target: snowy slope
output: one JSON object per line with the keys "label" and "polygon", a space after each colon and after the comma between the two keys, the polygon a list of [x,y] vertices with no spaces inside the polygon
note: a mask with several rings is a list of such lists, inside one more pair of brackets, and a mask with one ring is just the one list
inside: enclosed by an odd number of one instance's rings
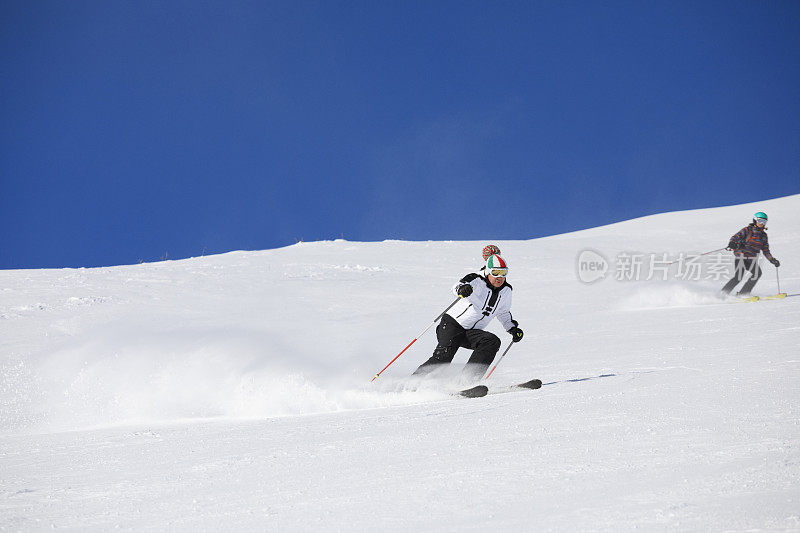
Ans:
{"label": "snowy slope", "polygon": [[[768,212],[772,253],[781,260],[781,290],[800,294],[800,195],[747,205],[663,214],[545,239],[497,242],[510,264],[514,315],[527,335],[509,353],[487,384],[495,388],[537,376],[547,384],[540,390],[491,395],[477,400],[454,399],[445,392],[452,382],[437,382],[412,393],[403,379],[431,354],[436,338],[431,330],[373,384],[370,379],[453,300],[448,288],[461,276],[480,266],[482,242],[314,242],[279,249],[112,268],[0,272],[0,530],[39,530],[52,528],[163,530],[528,530],[800,530],[800,298],[733,304],[714,295],[724,280],[676,280],[677,264],[666,280],[624,281],[624,260],[720,249],[757,209]],[[588,248],[608,262],[607,278],[588,285],[579,281],[577,257]],[[765,272],[754,293],[775,294],[775,268],[762,261]],[[705,256],[702,268],[731,262],[727,254]],[[510,337],[493,325],[505,345]]]}

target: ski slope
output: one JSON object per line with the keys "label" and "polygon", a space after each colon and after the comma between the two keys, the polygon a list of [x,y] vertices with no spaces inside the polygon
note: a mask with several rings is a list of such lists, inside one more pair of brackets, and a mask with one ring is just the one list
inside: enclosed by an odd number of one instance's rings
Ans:
{"label": "ski slope", "polygon": [[[525,241],[422,242],[310,242],[279,249],[110,268],[0,271],[0,530],[301,531],[620,531],[800,531],[800,297],[750,303],[727,302],[715,294],[725,281],[675,279],[617,280],[613,263],[624,256],[702,252],[720,248],[760,209],[768,213],[771,250],[781,262],[781,289],[790,295],[800,293],[800,199],[800,195],[746,205],[662,214],[564,235]],[[432,328],[374,383],[369,380],[453,300],[449,289],[457,279],[481,266],[481,248],[489,242],[499,245],[510,265],[514,315],[525,333],[486,383],[494,390],[538,376],[545,384],[540,390],[493,394],[476,400],[451,397],[458,375],[409,387],[406,377],[431,354],[436,338]],[[610,262],[607,278],[588,284],[580,282],[577,258],[587,248]],[[765,273],[753,294],[776,294],[776,269],[761,260]],[[455,371],[469,355],[462,349],[453,364]],[[495,322],[490,329],[510,342]]]}

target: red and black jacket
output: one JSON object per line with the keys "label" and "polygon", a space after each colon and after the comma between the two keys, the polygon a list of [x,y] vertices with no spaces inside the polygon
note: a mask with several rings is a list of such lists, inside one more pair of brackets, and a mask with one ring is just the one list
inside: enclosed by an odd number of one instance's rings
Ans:
{"label": "red and black jacket", "polygon": [[759,252],[763,252],[764,256],[771,261],[773,258],[769,250],[768,237],[765,229],[758,227],[754,221],[731,237],[729,245],[737,254],[741,254],[745,257],[753,257],[757,256]]}

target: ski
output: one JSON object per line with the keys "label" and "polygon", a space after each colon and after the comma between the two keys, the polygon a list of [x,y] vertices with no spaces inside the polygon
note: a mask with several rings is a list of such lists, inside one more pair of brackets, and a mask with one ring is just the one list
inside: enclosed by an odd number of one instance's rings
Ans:
{"label": "ski", "polygon": [[542,387],[542,381],[538,379],[534,379],[527,382],[514,385],[511,387],[513,388],[538,389]]}
{"label": "ski", "polygon": [[[532,379],[532,380],[522,383],[511,385],[506,388],[495,391],[491,393],[510,392],[516,389],[525,389],[534,390],[542,387],[542,381],[538,379]],[[459,391],[456,394],[463,397],[472,398],[477,398],[485,396],[489,393],[489,388],[485,385],[479,385]]]}
{"label": "ski", "polygon": [[780,293],[768,296],[764,296],[740,297],[735,303],[758,302],[756,301],[766,300],[783,299],[789,296],[785,293]]}
{"label": "ski", "polygon": [[783,299],[787,297],[787,293],[777,293],[779,294],[769,296],[761,297],[759,298],[764,300],[779,299]]}
{"label": "ski", "polygon": [[459,391],[457,394],[464,397],[471,398],[476,398],[486,396],[488,393],[488,388],[484,385],[479,385],[474,387],[473,387]]}
{"label": "ski", "polygon": [[488,394],[492,395],[509,393],[514,392],[518,392],[523,389],[532,390],[536,390],[542,387],[542,381],[539,379],[533,379],[523,383],[519,383],[491,389]]}

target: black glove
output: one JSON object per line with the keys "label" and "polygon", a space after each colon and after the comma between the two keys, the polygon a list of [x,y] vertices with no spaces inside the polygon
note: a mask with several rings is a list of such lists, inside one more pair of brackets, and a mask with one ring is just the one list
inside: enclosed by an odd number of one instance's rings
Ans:
{"label": "black glove", "polygon": [[727,249],[732,251],[736,251],[740,249],[740,243],[734,241],[730,241],[728,244]]}
{"label": "black glove", "polygon": [[457,292],[458,295],[463,297],[467,297],[471,295],[473,291],[473,287],[469,284],[463,284],[458,287]]}
{"label": "black glove", "polygon": [[780,265],[780,261],[775,258],[773,258],[769,261],[776,267],[779,267]]}
{"label": "black glove", "polygon": [[508,331],[512,336],[512,341],[515,342],[519,342],[523,337],[523,331],[519,328],[515,326],[508,330]]}

